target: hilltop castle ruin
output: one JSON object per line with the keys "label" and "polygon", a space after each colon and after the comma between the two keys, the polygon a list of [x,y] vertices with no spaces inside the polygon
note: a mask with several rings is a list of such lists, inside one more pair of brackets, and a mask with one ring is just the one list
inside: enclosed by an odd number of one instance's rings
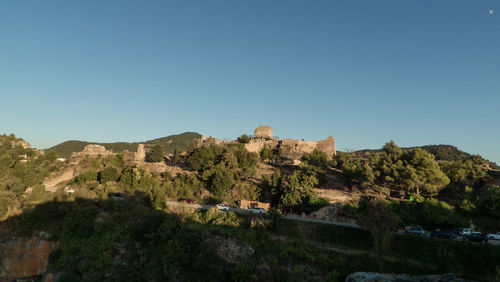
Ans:
{"label": "hilltop castle ruin", "polygon": [[291,139],[285,139],[281,140],[273,137],[272,128],[269,126],[259,126],[254,132],[254,136],[250,140],[249,144],[245,144],[245,148],[249,151],[258,153],[265,147],[272,150],[279,149],[281,152],[281,157],[284,162],[298,163],[304,154],[313,152],[314,150],[318,150],[327,154],[328,158],[331,159],[336,153],[334,137],[328,136],[325,140],[317,141],[302,141]]}
{"label": "hilltop castle ruin", "polygon": [[[325,140],[315,141],[302,141],[291,139],[285,139],[281,140],[278,138],[273,136],[273,132],[271,126],[260,126],[255,129],[254,134],[250,139],[249,143],[245,143],[245,148],[250,152],[259,153],[262,149],[266,147],[271,150],[280,150],[280,154],[281,162],[286,163],[291,163],[295,164],[300,163],[300,160],[304,154],[313,152],[314,150],[318,150],[327,154],[328,158],[331,159],[336,153],[334,137],[328,136]],[[211,137],[207,138],[203,135],[198,144],[199,146],[233,144],[239,141],[224,141]]]}

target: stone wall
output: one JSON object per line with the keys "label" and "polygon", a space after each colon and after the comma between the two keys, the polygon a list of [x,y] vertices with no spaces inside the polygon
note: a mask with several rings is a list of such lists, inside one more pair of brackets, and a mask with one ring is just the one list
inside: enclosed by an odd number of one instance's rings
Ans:
{"label": "stone wall", "polygon": [[102,145],[92,144],[88,144],[90,145],[85,146],[82,152],[73,152],[71,155],[70,162],[75,163],[77,163],[83,159],[87,154],[89,157],[106,156],[113,155],[113,152],[108,150]]}
{"label": "stone wall", "polygon": [[263,149],[261,148],[267,147],[271,149],[275,148],[279,145],[279,141],[278,140],[274,140],[258,139],[252,138],[249,143],[245,144],[245,148],[250,152],[260,153],[259,152]]}
{"label": "stone wall", "polygon": [[[281,160],[276,160],[285,163],[299,164],[301,159],[304,154],[313,152],[314,150],[318,150],[327,154],[329,160],[336,154],[335,144],[335,140],[331,135],[324,140],[318,141],[302,141],[291,139],[285,139],[281,140],[273,138],[273,132],[271,126],[259,126],[254,132],[254,137],[250,139],[249,143],[243,145],[249,152],[258,153],[265,147],[269,148],[270,150],[281,149]],[[221,145],[225,145],[233,143],[239,143],[236,141],[224,141],[211,137],[202,136],[198,141],[198,146]]]}
{"label": "stone wall", "polygon": [[313,152],[317,147],[318,142],[312,141],[301,141],[290,139],[285,139],[281,141],[279,146],[282,152],[280,157],[290,160],[300,160],[304,154]]}
{"label": "stone wall", "polygon": [[281,140],[269,138],[269,133],[272,138],[272,129],[268,126],[259,126],[255,131],[256,137],[250,139],[249,143],[245,144],[245,148],[250,152],[259,153],[265,146],[272,150],[279,148],[281,149],[281,157],[283,162],[296,164],[300,163],[300,160],[304,154],[313,152],[314,150],[318,150],[327,154],[328,158],[331,159],[336,154],[335,141],[332,136],[327,137],[327,139],[319,141],[302,141],[291,139],[285,139]]}

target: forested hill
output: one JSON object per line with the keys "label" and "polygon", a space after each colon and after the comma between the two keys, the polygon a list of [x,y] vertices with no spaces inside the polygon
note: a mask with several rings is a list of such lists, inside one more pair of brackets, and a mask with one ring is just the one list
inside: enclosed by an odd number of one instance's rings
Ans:
{"label": "forested hill", "polygon": [[124,150],[133,151],[137,151],[138,144],[142,143],[148,145],[158,144],[162,145],[166,153],[173,153],[175,149],[186,150],[190,142],[201,137],[200,134],[192,132],[186,132],[184,133],[155,139],[142,142],[131,142],[133,143],[125,142],[105,143],[101,143],[82,141],[67,141],[47,149],[47,151],[54,150],[59,157],[69,158],[72,152],[79,152],[83,150],[86,145],[93,144],[97,144],[105,146],[106,149],[115,152],[120,152]]}
{"label": "forested hill", "polygon": [[[445,145],[442,144],[438,145],[429,145],[412,147],[402,148],[404,150],[409,150],[415,148],[421,148],[435,156],[435,159],[439,161],[459,161],[474,158],[479,158],[484,161],[488,162],[492,168],[498,168],[498,165],[492,162],[486,160],[482,157],[478,155],[473,155],[469,153],[463,151],[452,145]],[[359,156],[368,155],[374,152],[380,152],[381,149],[374,150],[370,150],[361,150],[352,152]]]}

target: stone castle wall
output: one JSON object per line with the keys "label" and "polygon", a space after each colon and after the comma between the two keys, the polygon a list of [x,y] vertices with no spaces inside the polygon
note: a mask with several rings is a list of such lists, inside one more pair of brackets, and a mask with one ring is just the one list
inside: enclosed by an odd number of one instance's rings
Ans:
{"label": "stone castle wall", "polygon": [[258,153],[265,147],[267,147],[271,149],[275,148],[279,145],[279,141],[278,140],[274,140],[258,139],[252,138],[249,143],[245,144],[245,148],[250,152],[253,152]]}
{"label": "stone castle wall", "polygon": [[[70,163],[78,163],[82,160],[87,156],[91,158],[96,158],[99,156],[106,156],[115,155],[116,153],[106,149],[105,146],[96,144],[90,144],[84,147],[83,151],[79,152],[73,152],[70,159]],[[144,162],[146,153],[145,151],[144,144],[139,144],[138,147],[137,152],[131,152],[127,150],[123,150],[123,158],[126,164],[128,165],[137,163]]]}
{"label": "stone castle wall", "polygon": [[[251,138],[249,143],[245,144],[245,148],[250,152],[258,153],[265,147],[266,147],[272,150],[279,148],[281,149],[281,156],[285,161],[288,160],[294,163],[301,159],[304,154],[313,152],[314,150],[318,150],[327,154],[328,158],[331,159],[336,154],[335,141],[332,136],[327,137],[327,139],[319,141],[302,141],[291,139],[284,139],[282,140],[272,139],[272,130],[269,126],[269,131],[267,131],[267,127],[259,126],[255,131],[257,137]],[[270,133],[271,138],[268,137]]]}

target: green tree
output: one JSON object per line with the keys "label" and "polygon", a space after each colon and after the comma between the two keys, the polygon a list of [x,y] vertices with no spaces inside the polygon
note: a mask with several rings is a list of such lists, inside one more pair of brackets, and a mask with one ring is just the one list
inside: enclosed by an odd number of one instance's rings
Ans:
{"label": "green tree", "polygon": [[249,143],[250,139],[248,135],[244,134],[242,135],[238,138],[238,140],[239,142],[243,144],[245,144]]}
{"label": "green tree", "polygon": [[280,198],[280,204],[283,208],[287,208],[291,211],[296,208],[302,204],[302,194],[300,190],[300,181],[297,175],[295,174],[290,176],[285,177],[284,185],[283,185]]}
{"label": "green tree", "polygon": [[369,205],[359,217],[359,224],[363,227],[369,230],[372,236],[374,249],[380,253],[385,253],[390,247],[394,229],[398,226],[400,219],[392,212],[391,208],[386,201],[378,200]]}
{"label": "green tree", "polygon": [[164,156],[163,147],[160,145],[158,144],[154,146],[153,147],[151,150],[147,152],[146,157],[146,161],[149,162],[161,162],[164,160]]}
{"label": "green tree", "polygon": [[260,155],[260,159],[264,161],[272,161],[274,156],[273,157],[273,152],[266,146],[264,146],[261,150],[259,154]]}
{"label": "green tree", "polygon": [[174,165],[178,166],[177,165],[179,164],[180,158],[180,150],[176,148],[174,151]]}
{"label": "green tree", "polygon": [[326,170],[328,167],[328,158],[327,154],[323,152],[316,149],[313,152],[306,154],[302,157],[302,161],[308,164],[318,168],[322,170]]}
{"label": "green tree", "polygon": [[231,189],[234,184],[234,177],[232,173],[223,165],[219,165],[214,168],[210,170],[205,171],[202,176],[203,180],[206,182],[209,189],[211,193],[213,193],[217,197],[221,198],[225,192]]}
{"label": "green tree", "polygon": [[483,212],[492,216],[500,217],[500,187],[499,185],[495,185],[488,188],[487,192],[485,194],[480,200],[480,204],[481,208],[485,211]]}
{"label": "green tree", "polygon": [[403,156],[406,165],[402,174],[404,178],[403,182],[406,184],[409,189],[414,189],[417,195],[419,195],[421,190],[433,195],[450,183],[450,180],[441,170],[433,155],[422,149],[418,148],[409,151]]}
{"label": "green tree", "polygon": [[51,151],[48,152],[45,156],[46,159],[50,161],[55,161],[57,158],[57,154],[56,152],[51,150]]}

